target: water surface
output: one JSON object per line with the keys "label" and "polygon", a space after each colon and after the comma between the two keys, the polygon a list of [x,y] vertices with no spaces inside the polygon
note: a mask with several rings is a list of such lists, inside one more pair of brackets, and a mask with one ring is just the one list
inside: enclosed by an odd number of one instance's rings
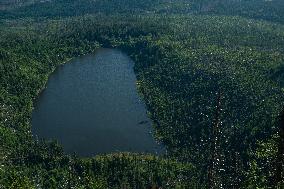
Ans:
{"label": "water surface", "polygon": [[32,128],[33,134],[39,138],[52,139],[58,140],[63,146],[64,150],[68,153],[76,153],[82,156],[89,156],[104,153],[128,151],[135,152],[158,153],[161,148],[155,141],[151,133],[151,122],[147,116],[145,106],[143,102],[137,93],[136,86],[136,78],[133,69],[134,63],[128,56],[117,50],[109,49],[100,49],[93,55],[88,55],[76,58],[64,65],[59,67],[50,77],[46,88],[39,97],[35,105],[32,118]]}

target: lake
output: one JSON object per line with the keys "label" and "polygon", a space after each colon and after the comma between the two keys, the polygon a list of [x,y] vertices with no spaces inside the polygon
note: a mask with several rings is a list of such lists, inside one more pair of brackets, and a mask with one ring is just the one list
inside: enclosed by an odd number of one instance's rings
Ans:
{"label": "lake", "polygon": [[81,156],[91,156],[99,154],[117,152],[135,152],[159,154],[161,151],[161,147],[154,139],[152,135],[151,121],[147,116],[145,105],[137,93],[136,84],[136,77],[133,70],[134,62],[125,54],[118,50],[110,49],[98,49],[95,54],[78,57],[59,67],[51,75],[48,81],[46,89],[41,93],[35,103],[35,107],[32,116],[32,131],[35,138],[53,139],[57,140],[63,147],[65,152],[70,154],[75,153]]}

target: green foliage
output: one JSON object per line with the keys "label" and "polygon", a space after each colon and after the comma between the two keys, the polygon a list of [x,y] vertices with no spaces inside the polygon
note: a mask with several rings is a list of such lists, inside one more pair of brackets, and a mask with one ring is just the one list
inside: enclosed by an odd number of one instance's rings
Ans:
{"label": "green foliage", "polygon": [[[170,1],[141,5],[142,1],[136,1],[131,4],[127,1],[73,1],[63,1],[39,2],[13,10],[0,14],[9,20],[2,19],[0,29],[0,182],[0,187],[33,188],[147,188],[158,186],[165,188],[204,188],[207,184],[207,171],[210,160],[210,145],[212,138],[212,123],[214,119],[217,93],[222,90],[219,153],[221,163],[217,173],[221,183],[226,188],[263,188],[274,187],[270,180],[274,170],[270,163],[275,157],[275,144],[273,140],[276,118],[283,104],[283,88],[284,30],[283,25],[251,20],[239,17],[225,16],[172,14],[165,16],[153,12],[181,12],[180,8],[189,1],[177,1],[173,9],[164,8]],[[168,154],[163,157],[133,154],[113,154],[84,159],[64,154],[59,144],[54,142],[38,141],[32,138],[30,120],[34,100],[44,87],[50,74],[59,66],[71,58],[93,52],[100,47],[119,48],[129,54],[135,62],[135,72],[137,76],[137,87],[147,106],[148,112],[154,124],[156,138],[166,146]],[[191,0],[189,4],[191,11],[207,13],[238,15],[254,18],[261,18],[278,22],[281,17],[277,8],[272,17],[266,14],[260,17],[254,8],[248,12],[243,8],[227,12],[215,3],[208,5],[208,1],[196,2]],[[151,9],[152,14],[115,14],[124,11],[125,7],[136,13]],[[66,18],[63,17],[93,13],[97,11],[108,13],[108,15],[99,14]],[[52,18],[47,20],[40,18],[36,20],[25,18],[42,16]],[[243,5],[254,3],[259,5],[260,1],[245,1]],[[230,7],[235,7],[236,2],[228,1]],[[11,17],[21,17],[26,19],[11,19]]]}

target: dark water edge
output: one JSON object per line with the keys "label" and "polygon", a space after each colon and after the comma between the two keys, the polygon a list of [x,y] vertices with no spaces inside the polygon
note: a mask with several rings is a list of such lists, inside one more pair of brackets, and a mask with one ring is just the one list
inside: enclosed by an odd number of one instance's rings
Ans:
{"label": "dark water edge", "polygon": [[63,147],[65,152],[70,154],[75,153],[80,156],[91,156],[99,154],[117,152],[133,152],[159,154],[163,152],[162,146],[155,141],[152,135],[151,121],[147,115],[145,105],[137,93],[136,84],[136,78],[133,70],[134,62],[125,54],[118,50],[110,49],[98,49],[95,54],[82,56],[74,59],[59,67],[52,73],[48,81],[46,89],[41,93],[36,101],[34,110],[32,116],[32,129],[33,135],[37,138],[42,138],[50,140],[57,140]]}

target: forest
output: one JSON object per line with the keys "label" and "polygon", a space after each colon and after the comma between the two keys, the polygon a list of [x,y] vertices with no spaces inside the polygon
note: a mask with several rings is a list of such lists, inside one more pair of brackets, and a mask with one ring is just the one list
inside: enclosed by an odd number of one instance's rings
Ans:
{"label": "forest", "polygon": [[[252,188],[284,188],[284,182],[284,7],[284,2],[280,0],[271,1],[253,0],[228,1],[162,0],[149,1],[145,0],[96,0],[53,0],[51,1],[7,1],[0,5],[0,175],[0,188],[183,188]],[[137,88],[146,105],[149,116],[153,123],[155,138],[166,147],[167,153],[162,156],[132,153],[114,153],[87,158],[66,154],[58,141],[35,140],[31,132],[31,116],[35,100],[46,84],[49,76],[58,66],[75,57],[94,52],[100,47],[120,49],[131,57],[135,63],[134,70],[137,77]]]}

